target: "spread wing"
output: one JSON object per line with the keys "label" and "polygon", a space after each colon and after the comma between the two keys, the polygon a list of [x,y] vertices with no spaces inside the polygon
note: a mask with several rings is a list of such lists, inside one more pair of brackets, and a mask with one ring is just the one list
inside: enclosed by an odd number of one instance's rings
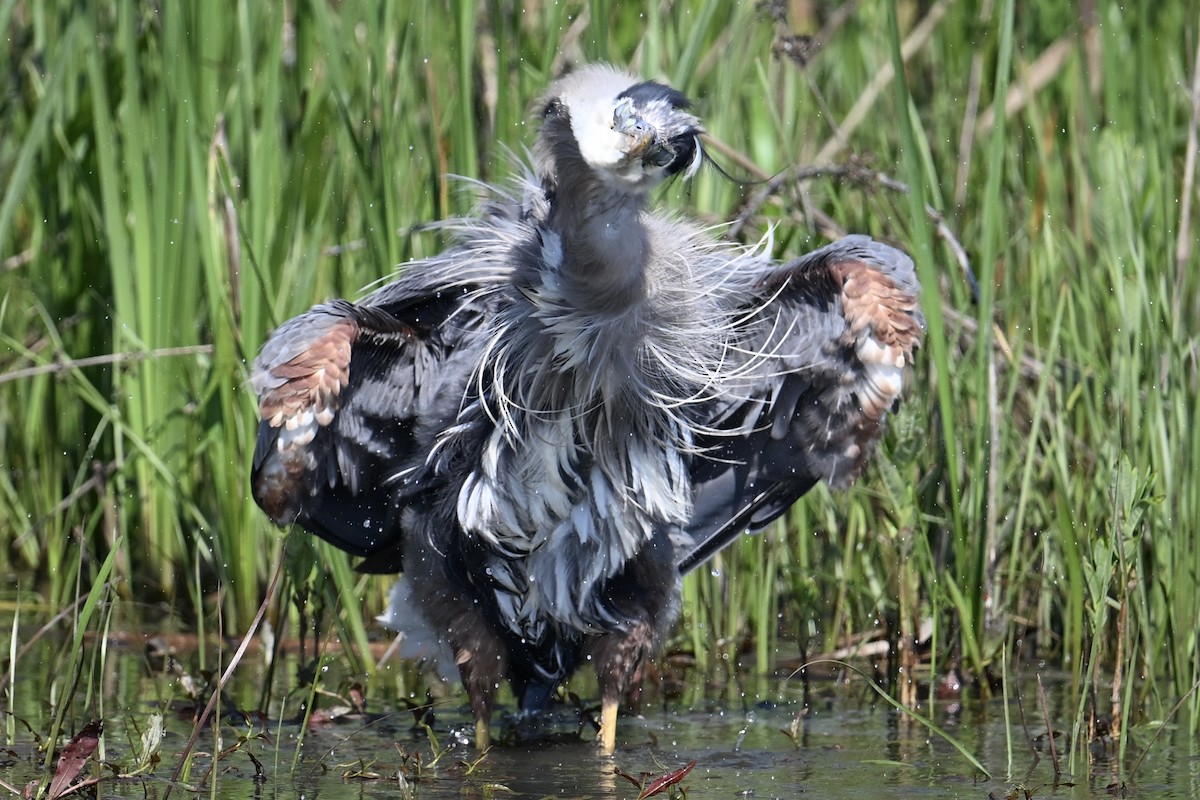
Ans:
{"label": "spread wing", "polygon": [[439,291],[399,284],[393,284],[359,304],[338,300],[320,305],[282,325],[268,340],[255,363],[250,382],[259,399],[260,418],[251,480],[254,499],[278,525],[294,522],[354,555],[375,555],[370,568],[393,572],[400,570],[401,542],[399,515],[404,504],[400,477],[425,456],[427,431],[439,427],[438,421],[455,415],[474,360],[472,353],[489,310],[485,294],[467,283]]}
{"label": "spread wing", "polygon": [[705,561],[746,530],[764,528],[822,479],[834,486],[844,485],[860,473],[884,429],[886,415],[901,395],[905,368],[919,344],[926,323],[918,305],[919,287],[911,260],[902,252],[864,236],[850,236],[798,259],[766,270],[741,311],[741,333],[731,359],[741,370],[704,412],[706,430],[698,439],[704,453],[691,462],[695,512],[685,534],[679,569],[684,573]]}

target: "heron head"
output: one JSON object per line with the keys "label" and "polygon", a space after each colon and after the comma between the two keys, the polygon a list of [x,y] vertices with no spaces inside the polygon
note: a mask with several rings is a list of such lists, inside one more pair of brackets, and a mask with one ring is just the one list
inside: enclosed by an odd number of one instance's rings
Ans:
{"label": "heron head", "polygon": [[641,80],[625,72],[603,65],[592,65],[580,69],[559,80],[551,89],[544,107],[541,143],[550,146],[548,156],[558,161],[567,155],[578,155],[603,182],[634,192],[647,192],[668,177],[680,174],[691,177],[703,159],[699,137],[703,130],[700,120],[688,112],[690,102],[682,93],[658,82]]}

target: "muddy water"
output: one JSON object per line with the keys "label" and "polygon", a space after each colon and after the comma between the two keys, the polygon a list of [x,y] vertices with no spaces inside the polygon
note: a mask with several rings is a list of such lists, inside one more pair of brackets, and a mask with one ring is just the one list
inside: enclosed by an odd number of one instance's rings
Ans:
{"label": "muddy water", "polygon": [[[185,798],[199,792],[220,798],[300,797],[347,798],[637,798],[639,790],[630,780],[649,781],[696,762],[680,783],[691,798],[879,798],[1120,797],[1116,752],[1099,744],[1069,772],[1065,759],[1057,782],[1041,719],[1027,737],[1018,720],[1022,708],[1010,702],[1008,726],[1002,699],[966,699],[921,708],[981,761],[993,777],[980,774],[951,744],[883,704],[859,679],[813,683],[807,697],[798,681],[762,681],[753,694],[696,685],[670,700],[649,699],[639,715],[620,719],[617,752],[611,758],[597,755],[586,723],[582,740],[572,740],[574,714],[564,713],[556,743],[495,747],[482,758],[468,745],[469,717],[458,694],[432,683],[435,712],[428,730],[417,726],[399,686],[413,686],[411,670],[385,671],[368,685],[366,710],[328,719],[325,714],[343,702],[331,696],[319,697],[317,721],[300,722],[308,691],[297,689],[298,663],[291,657],[274,671],[276,687],[266,715],[256,714],[266,674],[260,657],[246,660],[230,685],[220,724],[203,731],[173,797]],[[104,718],[103,767],[93,762],[83,775],[100,777],[99,796],[162,797],[187,745],[198,703],[187,698],[189,680],[203,680],[194,653],[177,653],[176,667],[147,657],[140,647],[91,644],[85,654],[85,668],[66,713],[64,728],[73,733],[94,717]],[[37,749],[69,684],[64,643],[47,641],[19,657],[3,696],[5,743],[0,749],[0,780],[17,789],[38,778],[44,754]],[[1153,746],[1126,788],[1129,797],[1200,798],[1200,746],[1183,733],[1169,729]],[[158,712],[167,723],[155,763],[133,778],[119,778],[134,771],[144,731]],[[1069,732],[1071,714],[1064,687],[1051,685],[1050,712],[1058,729]],[[338,675],[335,667],[323,671],[323,685],[347,699],[350,676]],[[1134,730],[1128,763],[1150,743],[1153,728]],[[428,686],[407,694],[426,700]],[[1032,689],[1022,709],[1033,712]],[[213,752],[223,752],[213,770]]]}

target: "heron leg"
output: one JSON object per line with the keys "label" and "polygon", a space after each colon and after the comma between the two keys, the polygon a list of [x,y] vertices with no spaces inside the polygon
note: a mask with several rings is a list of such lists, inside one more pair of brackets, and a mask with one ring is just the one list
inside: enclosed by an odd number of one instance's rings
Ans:
{"label": "heron leg", "polygon": [[490,747],[490,720],[486,718],[482,719],[477,718],[475,724],[475,745],[477,749],[481,751],[486,750]]}
{"label": "heron leg", "polygon": [[596,664],[601,698],[601,719],[597,743],[603,754],[611,754],[615,748],[617,714],[620,698],[641,679],[642,668],[655,649],[656,636],[654,627],[645,620],[632,624],[620,631],[607,634],[599,638],[591,649],[592,660]]}
{"label": "heron leg", "polygon": [[490,746],[490,721],[493,696],[496,684],[494,676],[490,676],[482,663],[479,663],[478,654],[461,648],[456,655],[463,685],[468,695],[475,724],[475,742],[477,749],[484,750]]}
{"label": "heron leg", "polygon": [[436,517],[415,516],[411,523],[415,532],[406,539],[405,570],[421,613],[431,630],[436,631],[452,654],[470,703],[475,724],[475,743],[481,750],[490,744],[490,719],[495,691],[508,672],[507,650],[492,628],[485,613],[453,561],[433,546],[437,536],[423,531],[422,525],[436,525]]}
{"label": "heron leg", "polygon": [[616,726],[618,707],[618,700],[605,698],[602,702],[600,727],[597,742],[603,755],[612,755],[615,749]]}
{"label": "heron leg", "polygon": [[620,699],[640,682],[645,664],[654,656],[663,631],[668,629],[679,612],[679,594],[674,545],[665,533],[657,537],[629,563],[624,571],[606,587],[605,599],[612,611],[626,620],[620,626],[590,640],[585,653],[596,667],[601,697],[601,722],[597,743],[603,753],[610,754],[615,749],[617,712]]}

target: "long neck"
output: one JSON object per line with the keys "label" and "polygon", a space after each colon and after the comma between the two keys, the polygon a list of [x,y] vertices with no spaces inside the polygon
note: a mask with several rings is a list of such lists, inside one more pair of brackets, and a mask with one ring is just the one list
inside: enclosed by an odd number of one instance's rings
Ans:
{"label": "long neck", "polygon": [[548,225],[561,238],[562,254],[557,270],[570,304],[581,310],[617,314],[630,309],[646,296],[647,232],[642,216],[645,205],[645,195],[603,182],[576,153],[556,153],[553,172],[542,177],[552,201]]}

